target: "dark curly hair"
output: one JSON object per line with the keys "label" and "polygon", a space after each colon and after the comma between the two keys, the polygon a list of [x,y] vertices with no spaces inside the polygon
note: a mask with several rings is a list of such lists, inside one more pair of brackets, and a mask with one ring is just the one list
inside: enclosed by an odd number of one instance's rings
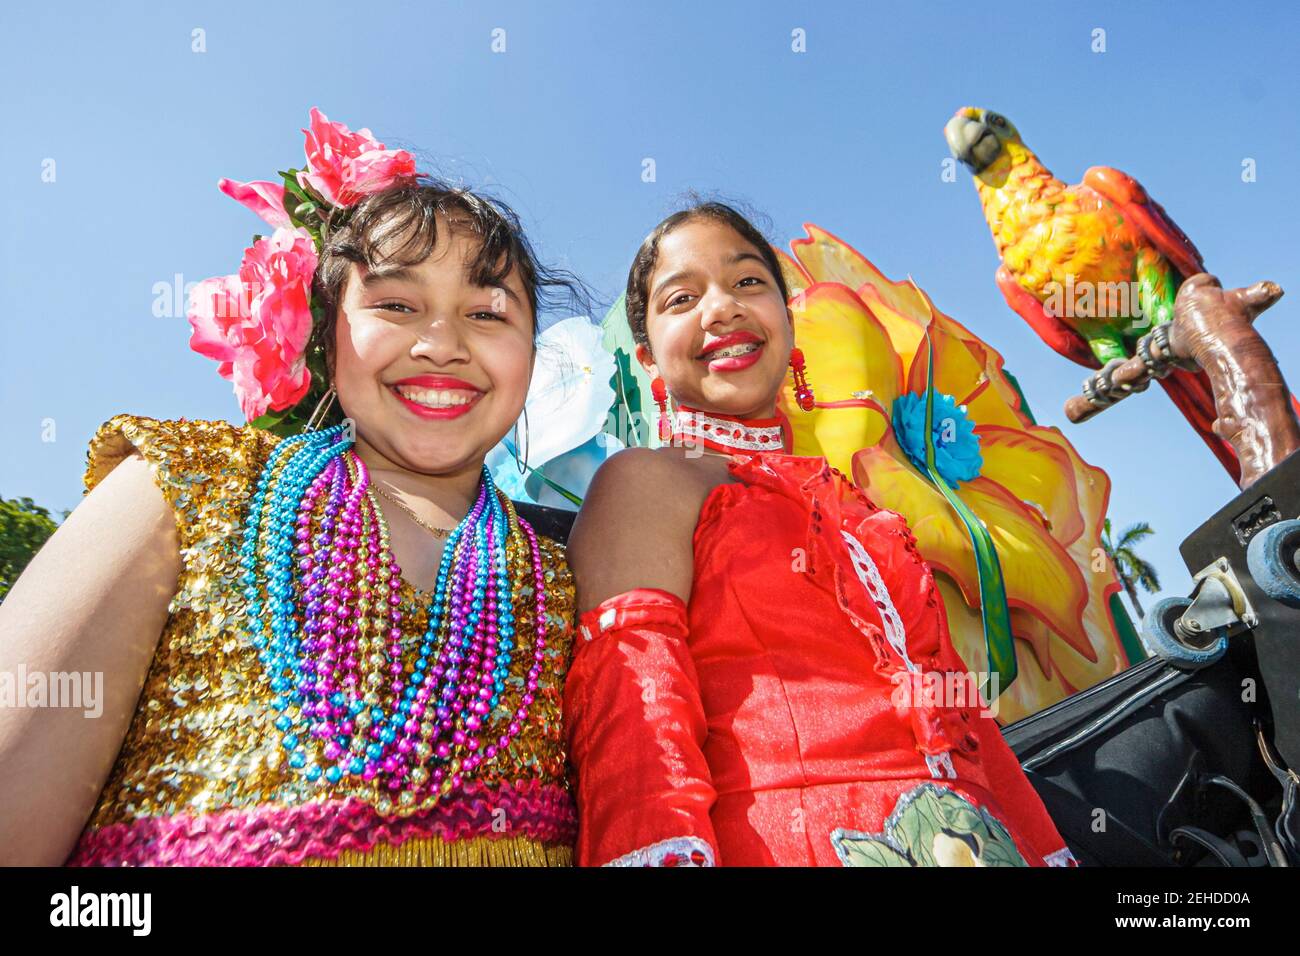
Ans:
{"label": "dark curly hair", "polygon": [[328,368],[333,368],[336,323],[350,262],[372,270],[381,265],[412,266],[426,260],[440,241],[438,218],[440,213],[451,230],[463,230],[478,238],[477,248],[467,266],[471,282],[486,287],[500,287],[516,269],[532,312],[534,338],[539,334],[539,313],[554,310],[566,304],[579,313],[587,310],[592,299],[585,285],[569,271],[549,268],[540,263],[516,213],[505,202],[422,175],[366,196],[346,213],[346,217],[338,227],[326,229],[312,290],[324,313],[313,332],[314,345],[323,350]]}
{"label": "dark curly hair", "polygon": [[760,230],[744,215],[731,205],[717,200],[696,200],[686,208],[672,214],[658,224],[642,243],[634,259],[627,278],[625,301],[627,318],[635,343],[648,346],[649,342],[646,327],[648,305],[649,283],[657,263],[660,241],[676,228],[693,221],[708,219],[728,225],[747,241],[756,247],[773,276],[784,302],[788,300],[789,293],[775,250]]}

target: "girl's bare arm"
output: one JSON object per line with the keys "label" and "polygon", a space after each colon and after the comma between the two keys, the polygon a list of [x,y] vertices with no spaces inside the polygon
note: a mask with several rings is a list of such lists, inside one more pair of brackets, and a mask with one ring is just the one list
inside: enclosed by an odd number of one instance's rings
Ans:
{"label": "girl's bare arm", "polygon": [[620,452],[602,465],[591,484],[569,538],[568,558],[576,579],[579,612],[586,611],[610,597],[634,588],[661,588],[689,602],[694,566],[692,536],[707,489],[685,463],[659,451],[636,448]]}
{"label": "girl's bare arm", "polygon": [[[85,824],[121,746],[166,618],[181,566],[174,518],[144,459],[136,453],[123,461],[82,501],[34,558],[0,606],[0,680],[17,681],[21,670],[48,682],[51,674],[76,672],[84,694],[103,688],[93,707],[8,706],[0,697],[0,865],[60,865],[67,858]],[[27,687],[15,686],[16,705],[26,699]]]}

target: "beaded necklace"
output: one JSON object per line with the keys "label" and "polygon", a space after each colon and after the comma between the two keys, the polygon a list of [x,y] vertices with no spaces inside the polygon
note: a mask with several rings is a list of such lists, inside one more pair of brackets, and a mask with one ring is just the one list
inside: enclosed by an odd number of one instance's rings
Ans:
{"label": "beaded necklace", "polygon": [[[547,642],[545,578],[536,533],[495,486],[485,467],[474,506],[447,539],[428,612],[428,624],[413,661],[402,661],[401,571],[388,548],[388,529],[365,467],[341,425],[286,438],[277,445],[260,475],[249,507],[240,556],[252,640],[269,679],[288,766],[319,786],[351,778],[373,784],[378,811],[405,815],[426,808],[462,783],[462,778],[506,748],[520,732],[534,698]],[[499,718],[505,726],[494,740],[488,726],[505,690],[515,647],[514,596],[532,584],[536,611],[532,659],[518,709]]]}

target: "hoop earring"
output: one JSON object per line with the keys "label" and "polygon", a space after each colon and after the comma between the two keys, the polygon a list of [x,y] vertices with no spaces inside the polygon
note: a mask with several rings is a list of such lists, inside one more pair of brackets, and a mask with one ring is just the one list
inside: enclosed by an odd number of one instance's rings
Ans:
{"label": "hoop earring", "polygon": [[656,377],[651,383],[651,392],[659,410],[658,426],[659,438],[661,442],[672,442],[672,423],[668,405],[668,395],[665,383],[661,377]]}
{"label": "hoop earring", "polygon": [[330,411],[337,396],[337,392],[335,387],[332,383],[329,388],[319,401],[315,409],[304,426],[302,432],[313,431],[320,427]]}
{"label": "hoop earring", "polygon": [[528,467],[527,463],[528,457],[529,429],[526,404],[523,411],[523,418],[525,426],[525,435],[524,454],[522,463],[519,456],[519,451],[520,445],[518,433],[518,419],[515,424],[515,443],[514,458],[520,475],[526,474]]}
{"label": "hoop earring", "polygon": [[796,404],[804,411],[811,411],[815,406],[815,399],[811,385],[807,382],[805,372],[805,361],[802,351],[796,347],[791,350],[790,365],[794,375]]}

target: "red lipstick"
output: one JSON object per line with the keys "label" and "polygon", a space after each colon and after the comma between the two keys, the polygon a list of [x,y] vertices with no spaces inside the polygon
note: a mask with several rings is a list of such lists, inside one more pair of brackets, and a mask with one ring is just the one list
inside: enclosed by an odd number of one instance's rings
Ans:
{"label": "red lipstick", "polygon": [[[445,420],[460,417],[473,409],[484,392],[471,384],[453,376],[433,375],[421,375],[405,378],[388,386],[398,401],[413,414],[423,419]],[[404,387],[437,391],[457,391],[470,394],[471,400],[466,403],[435,408],[420,404],[407,398],[400,393],[399,387]]]}
{"label": "red lipstick", "polygon": [[482,392],[477,387],[461,379],[451,376],[425,374],[406,378],[391,384],[420,388],[446,390],[461,390],[477,392]]}
{"label": "red lipstick", "polygon": [[[705,361],[710,372],[735,371],[750,367],[758,361],[762,354],[764,343],[760,337],[750,331],[738,330],[719,337],[708,344],[707,348],[696,358]],[[745,343],[756,343],[758,347],[744,355],[714,358],[710,360],[709,356],[719,350]]]}

